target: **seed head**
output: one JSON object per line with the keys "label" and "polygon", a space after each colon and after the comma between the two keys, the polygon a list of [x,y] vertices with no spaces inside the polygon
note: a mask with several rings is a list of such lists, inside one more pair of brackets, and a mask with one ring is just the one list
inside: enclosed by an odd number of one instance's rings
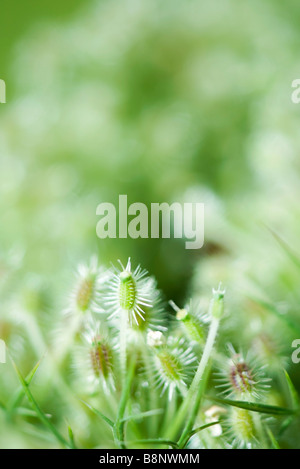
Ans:
{"label": "seed head", "polygon": [[228,421],[228,427],[229,429],[227,433],[232,441],[231,442],[232,447],[242,448],[246,448],[250,449],[256,446],[258,442],[257,437],[257,431],[254,419],[252,413],[245,409],[232,407],[230,413]]}
{"label": "seed head", "polygon": [[203,314],[199,313],[199,308],[196,308],[191,304],[182,309],[178,308],[178,306],[172,301],[168,301],[176,313],[176,319],[179,321],[186,336],[190,341],[196,344],[203,345],[205,341],[206,331],[206,324],[208,321],[208,317]]}
{"label": "seed head", "polygon": [[72,292],[70,304],[67,310],[68,313],[80,312],[81,313],[96,313],[103,312],[103,309],[101,305],[101,292],[102,292],[106,277],[104,271],[98,267],[97,258],[92,258],[89,265],[79,265],[77,275],[77,280]]}
{"label": "seed head", "polygon": [[156,295],[154,285],[152,279],[147,276],[147,271],[143,270],[139,266],[132,272],[130,257],[125,268],[121,263],[122,270],[116,269],[112,275],[107,285],[109,293],[106,295],[105,304],[107,309],[112,312],[110,317],[119,316],[123,314],[126,314],[131,325],[135,323],[136,327],[146,320],[146,309],[152,309]]}
{"label": "seed head", "polygon": [[100,323],[91,318],[89,318],[85,329],[82,335],[82,345],[76,350],[76,363],[78,366],[78,375],[81,375],[81,381],[89,385],[90,390],[92,393],[95,389],[99,389],[99,384],[106,391],[114,389],[114,374],[116,362],[115,357],[115,347],[114,342],[108,335],[107,331],[105,331],[103,327],[100,327]]}
{"label": "seed head", "polygon": [[250,353],[245,358],[243,353],[237,353],[230,344],[229,348],[231,355],[227,360],[223,369],[218,373],[217,373],[220,384],[216,387],[224,388],[223,393],[235,398],[247,400],[248,399],[258,399],[269,387],[270,379],[265,377],[264,370],[265,367],[259,365],[256,359],[253,358]]}
{"label": "seed head", "polygon": [[176,389],[183,395],[186,395],[187,385],[191,379],[195,367],[196,357],[193,352],[191,347],[187,347],[183,339],[179,341],[171,338],[167,342],[164,338],[162,334],[161,335],[154,337],[159,340],[153,341],[153,337],[148,338],[148,344],[152,346],[154,360],[153,362],[154,372],[156,376],[156,382],[158,386],[162,388],[162,394],[167,390],[169,399],[172,399],[173,394]]}

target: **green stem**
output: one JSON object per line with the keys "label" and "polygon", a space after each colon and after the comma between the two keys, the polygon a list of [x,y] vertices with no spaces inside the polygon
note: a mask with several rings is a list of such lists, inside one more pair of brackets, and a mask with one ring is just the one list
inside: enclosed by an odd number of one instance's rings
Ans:
{"label": "green stem", "polygon": [[199,385],[199,389],[194,402],[194,406],[191,402],[192,408],[190,414],[181,436],[178,442],[179,448],[184,448],[186,443],[188,440],[188,436],[192,430],[192,429],[197,418],[198,411],[201,403],[202,398],[205,392],[207,381],[210,371],[211,367],[208,362],[206,368],[202,376],[203,378]]}
{"label": "green stem", "polygon": [[114,435],[115,441],[117,445],[120,449],[126,449],[126,446],[124,442],[125,438],[124,437],[126,420],[124,420],[125,413],[127,404],[129,399],[132,381],[134,374],[136,362],[135,357],[131,362],[122,392],[118,410],[116,422],[114,428]]}
{"label": "green stem", "polygon": [[165,433],[169,427],[170,422],[174,421],[173,420],[175,411],[177,404],[176,398],[177,398],[176,394],[174,393],[172,397],[172,399],[167,399],[166,404],[166,410],[164,416],[164,420],[161,434],[165,434]]}
{"label": "green stem", "polygon": [[[157,392],[155,388],[155,380],[152,369],[149,365],[151,359],[149,355],[148,350],[143,343],[141,345],[142,355],[147,378],[148,384],[147,390],[149,399],[149,406],[150,410],[158,409],[158,397]],[[149,419],[148,423],[148,427],[152,430],[153,434],[157,434],[158,417],[159,416],[155,415]]]}
{"label": "green stem", "polygon": [[[191,430],[196,416],[205,387],[205,380],[200,387],[200,383],[205,373],[208,369],[208,363],[212,353],[220,321],[219,315],[217,316],[213,316],[203,354],[193,381],[189,390],[186,398],[183,402],[171,430],[169,437],[171,439],[175,438],[188,414],[189,417],[183,432],[179,441],[182,442]],[[190,412],[189,411],[192,405],[192,408]]]}
{"label": "green stem", "polygon": [[180,448],[185,448],[191,437],[200,432],[212,426],[221,424],[220,423],[220,421],[214,421],[216,422],[211,422],[203,425],[194,429],[188,434],[186,438],[183,442],[181,446],[177,446]]}
{"label": "green stem", "polygon": [[200,382],[202,379],[205,370],[213,350],[214,345],[220,321],[220,319],[213,317],[210,327],[207,339],[201,360],[200,362],[194,379],[189,392],[191,394],[195,392],[199,386]]}
{"label": "green stem", "polygon": [[127,321],[127,311],[125,310],[124,309],[121,313],[120,335],[120,355],[122,380],[123,386],[124,384],[126,379],[127,365]]}

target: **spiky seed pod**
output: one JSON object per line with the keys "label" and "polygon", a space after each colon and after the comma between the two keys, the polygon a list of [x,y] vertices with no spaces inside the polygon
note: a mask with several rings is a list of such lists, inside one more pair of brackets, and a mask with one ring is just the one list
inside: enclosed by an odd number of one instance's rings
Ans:
{"label": "spiky seed pod", "polygon": [[252,375],[252,371],[244,361],[239,362],[235,363],[231,366],[230,375],[230,381],[232,386],[238,394],[249,393],[250,395],[254,388],[255,381]]}
{"label": "spiky seed pod", "polygon": [[88,309],[93,293],[95,279],[95,275],[90,275],[84,278],[83,277],[81,284],[80,284],[77,292],[76,293],[76,302],[78,307],[81,311],[85,311]]}
{"label": "spiky seed pod", "polygon": [[[139,349],[144,349],[145,345],[145,336],[147,337],[148,332],[153,332],[154,334],[158,332],[162,333],[167,331],[167,320],[166,313],[160,298],[160,294],[158,290],[155,289],[156,285],[153,280],[153,292],[152,297],[153,303],[153,307],[143,306],[144,315],[143,313],[143,319],[138,315],[136,315],[136,321],[132,320],[126,332],[127,340],[127,344],[132,344]],[[151,277],[148,282],[152,281]]]}
{"label": "spiky seed pod", "polygon": [[121,272],[119,276],[119,302],[121,309],[126,310],[132,310],[135,304],[137,293],[136,288],[136,284],[132,274],[130,270],[129,271],[125,270],[126,271]]}
{"label": "spiky seed pod", "polygon": [[257,437],[257,430],[254,418],[252,413],[245,409],[232,407],[230,413],[228,421],[228,434],[231,440],[232,447],[243,448],[252,448],[256,446],[258,442]]}
{"label": "spiky seed pod", "polygon": [[140,325],[141,321],[145,322],[146,309],[153,308],[153,304],[156,296],[153,280],[147,276],[147,271],[143,270],[139,266],[132,272],[130,257],[125,268],[121,263],[122,270],[116,269],[111,278],[107,284],[108,292],[105,299],[105,303],[107,310],[111,312],[110,318],[124,314],[126,314],[131,325],[134,323],[138,326]]}
{"label": "spiky seed pod", "polygon": [[91,363],[94,374],[96,378],[100,378],[102,375],[104,379],[107,379],[112,370],[112,355],[111,351],[109,347],[105,342],[100,335],[94,336],[93,342],[91,346],[90,353]]}
{"label": "spiky seed pod", "polygon": [[158,303],[156,304],[154,303],[153,307],[143,307],[144,314],[143,315],[144,320],[140,316],[136,316],[137,320],[132,322],[130,332],[144,333],[151,330],[155,331],[156,330],[163,332],[167,331],[166,323],[167,325],[166,315],[164,309]]}
{"label": "spiky seed pod", "polygon": [[95,321],[91,318],[89,318],[86,328],[82,334],[82,340],[83,344],[76,350],[75,359],[78,375],[80,376],[82,383],[88,384],[89,390],[92,391],[99,388],[100,384],[106,391],[114,389],[114,375],[116,363],[115,354],[115,348],[114,341],[108,337],[108,333],[100,327],[100,323]]}
{"label": "spiky seed pod", "polygon": [[265,366],[260,366],[256,360],[249,353],[246,358],[242,353],[237,353],[232,346],[229,346],[231,356],[220,373],[217,373],[218,380],[222,383],[216,387],[224,388],[223,393],[236,398],[248,400],[249,399],[258,399],[269,387],[270,379],[265,377],[264,370]]}
{"label": "spiky seed pod", "polygon": [[72,292],[69,305],[67,309],[67,313],[72,313],[76,312],[85,313],[89,312],[94,313],[102,313],[103,309],[101,303],[101,294],[106,278],[105,271],[98,267],[97,259],[93,257],[89,265],[79,265],[77,275],[77,280]]}
{"label": "spiky seed pod", "polygon": [[192,342],[202,345],[205,343],[206,331],[206,324],[204,324],[208,322],[208,317],[199,313],[191,304],[185,308],[181,309],[172,301],[168,301],[176,313],[176,318],[180,323],[187,338]]}
{"label": "spiky seed pod", "polygon": [[157,385],[162,388],[161,394],[167,391],[169,399],[172,399],[173,394],[176,389],[180,391],[182,395],[186,395],[187,385],[190,381],[195,369],[196,358],[190,346],[188,348],[183,340],[177,341],[171,338],[166,342],[163,335],[160,333],[153,338],[153,332],[148,334],[147,343],[152,346],[152,350],[154,351],[154,370]]}

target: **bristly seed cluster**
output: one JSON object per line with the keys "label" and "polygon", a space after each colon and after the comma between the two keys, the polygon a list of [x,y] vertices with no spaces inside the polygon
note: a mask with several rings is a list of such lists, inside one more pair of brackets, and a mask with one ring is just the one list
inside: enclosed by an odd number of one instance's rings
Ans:
{"label": "bristly seed cluster", "polygon": [[[162,405],[165,399],[170,403],[181,399],[193,405],[194,399],[190,392],[196,392],[203,382],[206,369],[215,357],[220,369],[216,374],[219,384],[215,387],[217,394],[220,387],[225,397],[242,401],[254,401],[261,398],[269,386],[269,380],[265,375],[264,367],[260,366],[249,352],[246,356],[229,345],[229,357],[219,353],[215,354],[218,325],[224,313],[224,290],[220,287],[213,291],[212,299],[206,308],[195,306],[191,301],[183,308],[179,308],[173,301],[169,302],[176,314],[167,311],[155,282],[140,266],[133,268],[130,257],[125,266],[119,261],[120,266],[109,269],[100,268],[94,259],[89,266],[81,266],[78,271],[77,281],[72,294],[68,312],[81,318],[75,333],[80,338],[74,358],[75,368],[81,381],[80,388],[83,392],[100,393],[119,399],[118,394],[127,378],[129,364],[134,358],[136,365],[134,378],[136,399],[148,390],[147,401]],[[221,407],[220,420],[214,430],[202,433],[202,442],[207,438],[224,439],[224,445],[243,447],[255,446],[257,442],[257,429],[259,416],[255,417],[248,410],[233,407],[228,413]],[[213,424],[213,418],[206,413],[202,415]],[[201,424],[201,413],[194,418]]]}

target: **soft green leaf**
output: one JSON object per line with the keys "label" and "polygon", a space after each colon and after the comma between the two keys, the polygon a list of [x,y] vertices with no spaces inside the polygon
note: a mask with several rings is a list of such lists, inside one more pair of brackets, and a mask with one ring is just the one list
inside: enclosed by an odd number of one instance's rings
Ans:
{"label": "soft green leaf", "polygon": [[159,445],[163,445],[170,446],[175,449],[178,449],[178,446],[176,442],[170,440],[157,438],[159,439],[145,439],[128,442],[129,446],[131,444],[145,444],[154,445],[152,444]]}
{"label": "soft green leaf", "polygon": [[161,414],[163,411],[162,409],[158,409],[156,410],[148,411],[130,415],[122,419],[122,422],[127,422],[133,420],[141,420],[144,418],[145,418]]}
{"label": "soft green leaf", "polygon": [[14,368],[17,374],[24,391],[25,395],[35,411],[37,415],[41,421],[55,437],[58,441],[61,444],[65,447],[70,448],[70,445],[58,431],[50,421],[46,415],[40,408],[32,394],[27,384],[20,371],[15,363],[11,357]]}
{"label": "soft green leaf", "polygon": [[72,429],[69,425],[68,427],[68,431],[70,443],[72,449],[76,449],[76,446],[74,438],[74,434]]}
{"label": "soft green leaf", "polygon": [[187,436],[186,440],[183,442],[182,447],[183,448],[185,448],[189,441],[191,437],[197,433],[201,432],[201,431],[206,429],[210,427],[215,425],[220,424],[220,421],[214,421],[216,422],[211,422],[207,424],[205,424],[192,430]]}
{"label": "soft green leaf", "polygon": [[252,402],[232,400],[213,397],[208,396],[208,399],[221,404],[245,409],[250,411],[274,415],[290,415],[295,414],[295,410],[293,409],[282,408],[280,407],[262,404]]}
{"label": "soft green leaf", "polygon": [[272,432],[269,428],[267,428],[267,432],[271,442],[273,450],[274,449],[280,449],[280,447]]}
{"label": "soft green leaf", "polygon": [[[12,413],[20,404],[25,394],[23,386],[21,386],[13,395],[8,404],[7,408],[8,414]],[[37,363],[27,376],[26,375],[25,381],[28,387],[31,382],[35,374],[39,367],[41,361],[38,361]]]}
{"label": "soft green leaf", "polygon": [[103,413],[98,410],[89,404],[82,400],[80,400],[83,404],[89,408],[92,412],[103,420],[112,428],[114,427],[114,422],[103,414]]}
{"label": "soft green leaf", "polygon": [[293,384],[291,380],[289,375],[285,369],[284,371],[285,375],[291,398],[292,404],[294,409],[299,409],[299,397],[298,393]]}

